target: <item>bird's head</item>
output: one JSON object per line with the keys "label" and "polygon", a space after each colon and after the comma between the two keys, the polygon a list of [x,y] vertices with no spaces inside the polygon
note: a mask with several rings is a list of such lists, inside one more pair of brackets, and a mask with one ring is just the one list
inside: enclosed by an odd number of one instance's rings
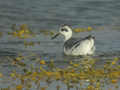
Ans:
{"label": "bird's head", "polygon": [[53,39],[60,35],[60,34],[64,36],[65,37],[65,41],[71,38],[72,36],[72,28],[70,26],[66,25],[61,25],[61,26],[58,33],[54,36],[51,38]]}

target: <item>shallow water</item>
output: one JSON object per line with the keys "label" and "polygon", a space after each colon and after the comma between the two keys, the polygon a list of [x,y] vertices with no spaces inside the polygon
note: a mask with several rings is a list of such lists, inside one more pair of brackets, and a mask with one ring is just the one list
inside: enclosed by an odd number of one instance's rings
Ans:
{"label": "shallow water", "polygon": [[[57,32],[59,30],[59,26],[62,24],[67,24],[73,26],[73,28],[82,27],[89,27],[87,26],[95,27],[95,31],[88,32],[74,33],[73,36],[78,37],[82,37],[86,36],[90,34],[94,35],[96,38],[95,45],[96,43],[96,51],[95,55],[90,58],[97,58],[102,59],[103,63],[105,58],[106,59],[112,59],[115,57],[119,57],[120,55],[120,40],[119,42],[120,34],[120,27],[119,29],[120,21],[120,11],[119,13],[120,5],[120,1],[118,0],[99,0],[101,1],[95,0],[62,0],[56,1],[58,0],[50,0],[52,1],[46,0],[42,1],[42,0],[2,0],[0,2],[0,32],[4,32],[4,36],[0,39],[0,58],[1,56],[0,65],[0,72],[5,74],[6,75],[13,70],[16,69],[15,67],[10,65],[10,62],[6,59],[6,55],[7,56],[15,57],[18,53],[22,53],[24,55],[28,55],[32,53],[34,53],[41,57],[43,59],[47,61],[51,59],[55,60],[56,64],[61,65],[65,64],[65,62],[69,62],[66,60],[70,60],[77,61],[81,60],[81,57],[74,57],[64,56],[63,51],[63,38],[62,36],[54,40],[51,40],[51,37],[40,34],[40,30],[49,30]],[[29,47],[25,48],[24,45],[24,41],[7,35],[7,32],[11,31],[11,28],[10,28],[12,24],[26,24],[32,28],[33,32],[34,32],[38,33],[36,37],[28,40],[29,41],[39,42],[40,40],[40,45],[36,45],[33,47]]]}

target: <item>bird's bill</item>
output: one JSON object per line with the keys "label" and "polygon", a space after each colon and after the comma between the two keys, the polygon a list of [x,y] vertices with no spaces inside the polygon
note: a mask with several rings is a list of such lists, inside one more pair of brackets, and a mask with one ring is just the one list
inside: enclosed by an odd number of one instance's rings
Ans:
{"label": "bird's bill", "polygon": [[56,37],[60,35],[60,33],[58,33],[55,35],[50,39],[55,39]]}

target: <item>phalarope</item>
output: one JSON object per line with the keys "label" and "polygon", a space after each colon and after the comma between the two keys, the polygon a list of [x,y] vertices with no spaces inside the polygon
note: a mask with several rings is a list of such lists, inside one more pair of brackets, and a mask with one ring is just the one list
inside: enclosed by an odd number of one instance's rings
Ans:
{"label": "phalarope", "polygon": [[95,48],[94,41],[94,37],[90,35],[86,37],[82,38],[73,38],[72,35],[72,28],[70,26],[66,25],[62,25],[60,28],[59,33],[58,33],[54,36],[51,38],[53,39],[60,35],[61,34],[65,37],[64,42],[64,53],[67,55],[77,56],[82,55],[90,55],[94,54]]}

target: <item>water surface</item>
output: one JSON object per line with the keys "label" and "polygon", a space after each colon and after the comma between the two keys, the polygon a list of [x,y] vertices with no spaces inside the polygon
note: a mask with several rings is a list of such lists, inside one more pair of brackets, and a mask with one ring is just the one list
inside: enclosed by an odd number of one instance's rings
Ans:
{"label": "water surface", "polygon": [[[57,32],[59,30],[59,26],[62,24],[66,24],[70,25],[74,28],[82,27],[86,27],[90,26],[95,28],[95,30],[90,32],[74,33],[73,32],[73,36],[78,37],[84,37],[90,34],[94,35],[96,38],[95,45],[96,43],[96,52],[94,56],[91,57],[93,58],[97,58],[102,59],[102,62],[104,62],[104,59],[112,59],[115,57],[119,57],[120,55],[120,27],[119,29],[120,21],[120,1],[118,0],[87,0],[56,0],[25,0],[1,0],[0,3],[0,31],[4,33],[4,35],[0,40],[0,58],[1,56],[0,63],[1,63],[0,68],[0,72],[5,74],[6,76],[10,71],[17,69],[13,66],[9,64],[12,63],[5,58],[8,56],[15,57],[18,53],[22,53],[24,55],[28,55],[32,53],[34,53],[41,57],[43,59],[47,61],[51,59],[55,60],[56,63],[59,62],[58,64],[62,66],[63,65],[69,60],[77,61],[81,60],[81,57],[74,57],[64,56],[63,51],[63,38],[62,36],[54,40],[51,40],[51,37],[40,34],[40,30],[49,30]],[[36,45],[33,47],[24,48],[24,41],[17,38],[13,38],[12,36],[8,36],[7,32],[11,31],[11,28],[10,28],[12,24],[16,24],[18,25],[22,24],[26,24],[30,26],[34,32],[38,33],[36,37],[28,40],[29,41],[39,42],[40,40],[40,45]],[[99,27],[104,27],[104,29],[102,28],[102,31]],[[117,27],[119,28],[114,28]]]}

